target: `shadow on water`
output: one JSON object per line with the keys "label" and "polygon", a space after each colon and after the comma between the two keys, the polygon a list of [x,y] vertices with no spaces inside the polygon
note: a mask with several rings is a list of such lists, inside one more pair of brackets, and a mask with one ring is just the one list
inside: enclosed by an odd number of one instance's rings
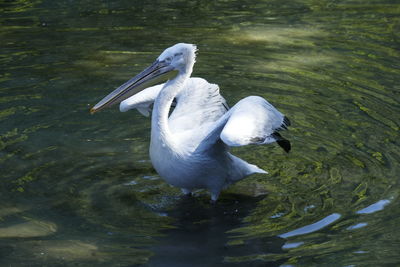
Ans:
{"label": "shadow on water", "polygon": [[[281,248],[284,243],[284,239],[277,237],[271,237],[258,240],[253,240],[238,247],[234,247],[227,245],[230,240],[227,232],[240,226],[243,225],[243,220],[263,197],[253,197],[237,194],[223,194],[217,203],[213,204],[209,203],[209,196],[203,196],[183,197],[173,204],[173,208],[165,211],[165,215],[170,217],[174,220],[170,225],[174,228],[163,232],[166,236],[159,239],[159,243],[150,250],[156,254],[149,261],[149,266],[239,266],[244,263],[230,263],[224,262],[225,257],[247,255],[259,251],[268,251],[271,253],[276,253],[283,252]],[[278,266],[286,260],[284,259],[268,263],[260,261],[254,261],[248,266]]]}

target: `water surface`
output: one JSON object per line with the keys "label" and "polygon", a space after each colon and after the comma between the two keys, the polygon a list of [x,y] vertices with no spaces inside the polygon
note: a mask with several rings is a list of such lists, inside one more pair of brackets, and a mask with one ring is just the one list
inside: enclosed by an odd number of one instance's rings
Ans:
{"label": "water surface", "polygon": [[[1,1],[0,151],[1,181],[0,196],[0,265],[9,266],[205,266],[252,264],[258,266],[392,266],[400,262],[399,160],[400,66],[400,4],[395,0],[290,1],[28,1]],[[196,43],[199,49],[194,75],[218,84],[231,106],[247,95],[262,95],[292,120],[291,131],[283,133],[292,143],[292,151],[288,155],[276,145],[233,149],[235,154],[269,171],[269,175],[254,175],[223,192],[216,207],[209,204],[207,192],[199,191],[194,198],[184,198],[178,190],[167,185],[152,168],[148,154],[150,122],[135,111],[120,114],[116,107],[90,116],[89,108],[108,93],[147,66],[166,48],[178,42]]]}

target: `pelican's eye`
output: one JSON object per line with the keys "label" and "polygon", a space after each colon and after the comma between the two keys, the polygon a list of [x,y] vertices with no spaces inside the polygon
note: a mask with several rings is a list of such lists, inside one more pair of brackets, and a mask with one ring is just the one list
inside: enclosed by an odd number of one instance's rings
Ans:
{"label": "pelican's eye", "polygon": [[175,53],[174,56],[175,57],[181,56],[183,53]]}

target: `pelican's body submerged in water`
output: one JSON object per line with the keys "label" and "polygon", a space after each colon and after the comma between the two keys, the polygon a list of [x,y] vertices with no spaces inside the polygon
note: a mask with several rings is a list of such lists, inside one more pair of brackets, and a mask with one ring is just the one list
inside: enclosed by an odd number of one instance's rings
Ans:
{"label": "pelican's body submerged in water", "polygon": [[[149,116],[152,103],[150,156],[152,164],[160,176],[172,185],[181,188],[184,193],[188,194],[194,190],[203,188],[209,190],[212,200],[216,201],[222,189],[235,182],[255,173],[267,173],[267,172],[229,153],[229,146],[241,146],[251,144],[265,144],[276,142],[288,153],[290,149],[290,142],[282,137],[277,131],[287,128],[290,123],[288,119],[263,98],[255,96],[246,97],[229,109],[224,98],[220,95],[218,86],[210,83],[203,79],[190,77],[195,61],[196,45],[179,43],[165,50],[152,65],[130,80],[115,90],[93,107],[91,111],[95,112],[105,107],[120,103],[120,110],[124,112],[136,108],[144,115]],[[164,81],[170,78],[166,83],[153,86],[154,81]],[[171,107],[175,100],[177,105],[169,116]]]}

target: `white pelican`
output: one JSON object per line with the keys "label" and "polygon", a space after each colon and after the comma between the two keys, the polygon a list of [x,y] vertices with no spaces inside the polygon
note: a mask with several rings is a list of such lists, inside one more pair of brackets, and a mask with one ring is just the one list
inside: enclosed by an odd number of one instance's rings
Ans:
{"label": "white pelican", "polygon": [[[257,96],[248,96],[229,109],[224,98],[219,93],[219,87],[201,78],[190,78],[196,55],[196,46],[191,44],[179,43],[165,50],[152,65],[105,97],[91,109],[91,113],[120,102],[120,111],[124,112],[136,108],[144,115],[148,116],[152,105],[150,156],[152,164],[158,173],[167,183],[180,188],[185,194],[189,194],[196,189],[207,189],[211,194],[211,199],[214,203],[218,198],[221,190],[233,183],[255,173],[267,173],[267,172],[229,153],[229,146],[241,146],[251,144],[265,144],[276,142],[287,152],[291,149],[290,142],[282,137],[277,131],[285,129],[290,125],[289,120],[266,100]],[[166,83],[150,87],[156,81],[165,81],[170,78]],[[169,115],[174,100],[176,104],[173,112]]]}

